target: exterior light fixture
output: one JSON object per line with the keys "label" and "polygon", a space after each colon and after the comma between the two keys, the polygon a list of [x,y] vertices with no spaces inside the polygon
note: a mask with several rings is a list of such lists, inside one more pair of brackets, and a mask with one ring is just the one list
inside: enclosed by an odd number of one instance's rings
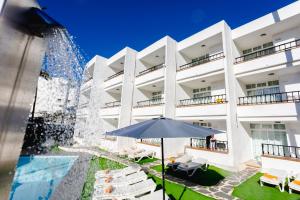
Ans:
{"label": "exterior light fixture", "polygon": [[119,63],[122,65],[125,63],[121,62]]}
{"label": "exterior light fixture", "polygon": [[259,36],[263,37],[267,35],[266,33],[263,33]]}
{"label": "exterior light fixture", "polygon": [[158,55],[154,56],[157,58],[160,56]]}
{"label": "exterior light fixture", "polygon": [[272,76],[274,75],[274,73],[270,73],[267,75]]}
{"label": "exterior light fixture", "polygon": [[204,80],[200,81],[203,82],[207,82]]}
{"label": "exterior light fixture", "polygon": [[156,85],[152,85],[152,87],[156,87]]}
{"label": "exterior light fixture", "polygon": [[205,47],[207,45],[203,44],[202,43],[201,47]]}

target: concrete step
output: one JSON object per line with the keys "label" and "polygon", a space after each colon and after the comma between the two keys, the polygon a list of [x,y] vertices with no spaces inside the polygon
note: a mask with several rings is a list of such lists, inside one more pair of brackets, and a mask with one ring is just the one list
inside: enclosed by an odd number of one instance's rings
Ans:
{"label": "concrete step", "polygon": [[251,160],[247,161],[243,164],[247,167],[249,167],[259,169],[261,168],[261,165],[258,161],[254,160]]}

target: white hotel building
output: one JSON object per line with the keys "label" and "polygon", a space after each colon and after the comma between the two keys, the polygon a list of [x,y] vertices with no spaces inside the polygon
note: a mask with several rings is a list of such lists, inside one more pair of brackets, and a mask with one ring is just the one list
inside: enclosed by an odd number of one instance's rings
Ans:
{"label": "white hotel building", "polygon": [[223,130],[224,134],[216,135],[217,140],[217,148],[213,150],[206,147],[205,138],[189,139],[169,139],[165,140],[166,156],[178,153],[186,153],[194,156],[208,159],[210,163],[234,170],[255,162],[263,167],[275,167],[300,172],[300,1],[296,2],[232,30],[226,22],[222,21],[207,28],[181,41],[176,41],[168,35],[139,52],[127,47],[110,58],[96,56],[86,65],[85,82],[82,86],[79,109],[77,115],[76,131],[81,137],[90,138],[109,147],[121,148],[125,145],[137,144],[140,148],[153,149],[160,155],[160,147],[156,140],[136,141],[132,139],[116,138],[105,138],[101,137],[106,132],[145,120],[162,116]]}

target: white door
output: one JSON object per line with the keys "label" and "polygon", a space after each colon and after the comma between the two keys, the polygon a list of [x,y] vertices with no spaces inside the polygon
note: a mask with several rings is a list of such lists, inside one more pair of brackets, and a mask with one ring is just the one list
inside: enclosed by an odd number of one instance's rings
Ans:
{"label": "white door", "polygon": [[[253,156],[256,160],[260,160],[260,156],[262,155],[262,144],[284,145],[287,145],[287,137],[286,133],[285,126],[284,124],[275,124],[255,123],[251,123],[250,126],[251,133],[252,139],[252,148]],[[274,146],[270,145],[270,146],[264,148],[264,152],[269,152],[270,155],[283,155],[283,148],[280,146]]]}

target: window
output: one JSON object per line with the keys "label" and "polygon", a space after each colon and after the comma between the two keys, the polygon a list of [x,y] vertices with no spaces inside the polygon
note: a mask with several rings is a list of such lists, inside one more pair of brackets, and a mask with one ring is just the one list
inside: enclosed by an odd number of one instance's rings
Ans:
{"label": "window", "polygon": [[209,128],[211,127],[211,123],[209,122],[193,122],[193,125],[197,126],[201,126]]}
{"label": "window", "polygon": [[211,88],[209,85],[208,87],[196,89],[193,89],[193,98],[196,99],[194,98],[199,98],[211,96]]}
{"label": "window", "polygon": [[243,50],[243,54],[246,55],[244,54],[248,54],[252,52],[252,49],[245,49],[247,50]]}
{"label": "window", "polygon": [[254,47],[253,49],[254,53],[255,51],[259,51],[262,47],[260,46],[256,46],[258,47]]}
{"label": "window", "polygon": [[270,42],[263,44],[263,49],[268,48],[273,46],[273,42]]}
{"label": "window", "polygon": [[162,92],[160,91],[156,92],[153,92],[152,95],[152,99],[161,99],[162,97]]}
{"label": "window", "polygon": [[263,43],[265,44],[261,45],[248,49],[242,51],[243,55],[244,55],[254,52],[259,51],[264,49],[269,48],[273,46],[273,42],[266,42],[268,43]]}
{"label": "window", "polygon": [[280,93],[279,81],[277,80],[273,80],[275,81],[271,81],[254,84],[247,84],[246,86],[247,96],[253,96],[260,95],[271,94]]}

